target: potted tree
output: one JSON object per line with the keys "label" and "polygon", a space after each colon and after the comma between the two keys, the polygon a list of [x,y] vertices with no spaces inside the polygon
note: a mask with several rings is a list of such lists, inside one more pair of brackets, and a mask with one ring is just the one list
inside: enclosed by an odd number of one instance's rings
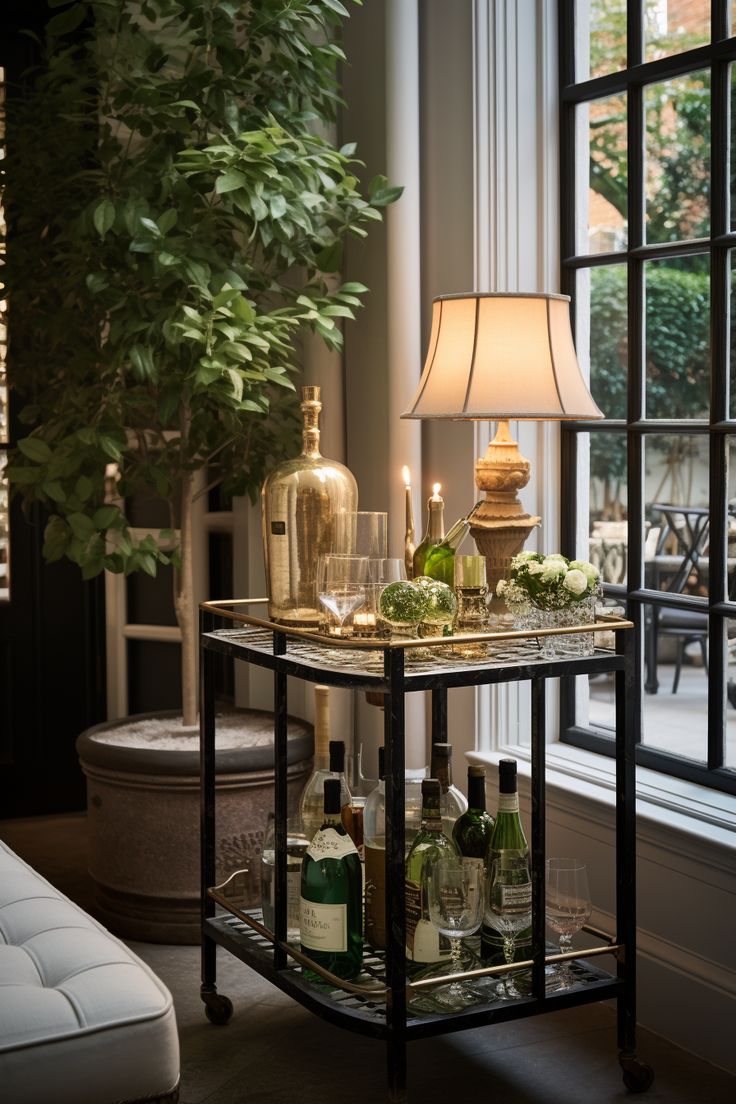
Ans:
{"label": "potted tree", "polygon": [[[294,448],[298,430],[293,395],[300,332],[311,327],[332,349],[341,345],[341,319],[351,318],[367,288],[338,281],[345,236],[362,235],[400,191],[377,177],[361,195],[353,146],[336,147],[325,135],[340,101],[336,67],[344,56],[336,39],[347,11],[339,0],[197,0],[48,0],[59,12],[50,20],[42,63],[8,109],[9,150],[5,166],[8,237],[5,277],[10,316],[17,320],[12,386],[27,399],[21,415],[29,434],[18,442],[8,472],[12,490],[47,509],[43,551],[48,561],[69,557],[88,579],[104,571],[156,573],[160,564],[173,564],[174,604],[182,638],[182,723],[191,727],[197,719],[196,614],[193,590],[191,532],[195,473],[206,471],[206,484],[221,483],[226,492],[255,495],[268,468]],[[169,525],[157,535],[135,539],[125,504],[142,489],[153,490],[168,506]]]}

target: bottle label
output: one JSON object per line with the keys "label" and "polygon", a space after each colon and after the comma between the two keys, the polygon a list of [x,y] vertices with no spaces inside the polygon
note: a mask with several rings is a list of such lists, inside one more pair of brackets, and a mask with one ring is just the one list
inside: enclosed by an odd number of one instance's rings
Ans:
{"label": "bottle label", "polygon": [[306,852],[314,861],[320,861],[324,859],[341,859],[351,854],[359,854],[350,836],[340,834],[332,827],[320,829],[315,835]]}
{"label": "bottle label", "polygon": [[422,895],[421,886],[417,883],[406,879],[405,884],[406,943],[406,955],[411,960],[415,960],[415,934],[422,915]]}
{"label": "bottle label", "polygon": [[499,812],[519,813],[519,801],[518,792],[515,793],[507,794],[499,794],[498,809]]}
{"label": "bottle label", "polygon": [[347,904],[323,904],[307,900],[300,897],[300,943],[306,949],[334,953],[343,953],[347,951]]}
{"label": "bottle label", "polygon": [[449,952],[449,942],[437,929],[427,916],[425,904],[426,894],[422,892],[422,887],[414,881],[405,880],[406,933],[406,955],[409,960],[420,963],[434,963],[446,959]]}
{"label": "bottle label", "polygon": [[[300,902],[301,880],[301,871],[298,869],[293,871],[287,870],[287,928],[291,930],[298,929],[300,924]],[[269,889],[269,898],[271,907],[275,909],[275,870],[274,870]]]}
{"label": "bottle label", "polygon": [[475,906],[475,901],[478,895],[483,892],[483,878],[485,867],[484,859],[476,857],[469,857],[465,856],[463,859],[463,866],[465,870],[468,883],[467,894],[468,892],[468,911],[472,912]]}
{"label": "bottle label", "polygon": [[498,887],[500,890],[500,903],[502,909],[512,911],[527,911],[531,906],[532,895],[531,890],[531,884],[527,882],[518,886],[506,885]]}

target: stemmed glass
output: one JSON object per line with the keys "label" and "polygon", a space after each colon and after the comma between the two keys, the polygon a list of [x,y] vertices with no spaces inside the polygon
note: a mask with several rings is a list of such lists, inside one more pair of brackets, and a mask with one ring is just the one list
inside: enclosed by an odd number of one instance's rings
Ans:
{"label": "stemmed glass", "polygon": [[[432,866],[428,884],[428,903],[430,919],[441,935],[446,936],[450,943],[450,960],[448,973],[460,973],[466,968],[462,960],[462,939],[478,932],[483,916],[484,894],[484,871],[481,864],[470,864],[457,857],[448,857],[439,860]],[[433,999],[441,1008],[458,1009],[477,1002],[477,996],[457,980],[433,990]]]}
{"label": "stemmed glass", "polygon": [[332,616],[336,624],[328,629],[337,635],[342,635],[346,619],[364,604],[368,579],[368,557],[336,554],[320,556],[317,566],[317,592],[320,603]]}
{"label": "stemmed glass", "polygon": [[[560,953],[571,950],[573,935],[577,933],[590,918],[591,910],[586,865],[576,858],[547,858],[545,871],[546,887],[546,918],[548,926],[558,935]],[[568,962],[563,962],[552,968],[552,989],[568,989],[574,985],[574,978]]]}
{"label": "stemmed glass", "polygon": [[[506,849],[499,858],[493,860],[489,874],[488,897],[485,919],[487,924],[502,936],[505,963],[513,963],[517,935],[531,924],[531,877],[528,850]],[[513,977],[509,973],[496,985],[495,992],[498,999],[515,999],[523,995],[517,988]]]}

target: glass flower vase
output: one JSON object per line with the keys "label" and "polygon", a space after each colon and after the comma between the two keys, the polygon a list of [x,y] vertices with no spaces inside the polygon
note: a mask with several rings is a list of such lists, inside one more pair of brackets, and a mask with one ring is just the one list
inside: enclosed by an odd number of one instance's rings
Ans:
{"label": "glass flower vase", "polygon": [[[595,623],[596,595],[592,595],[580,601],[560,609],[544,609],[534,608],[532,615],[535,628],[559,630]],[[561,632],[542,636],[539,639],[542,657],[546,659],[572,658],[592,655],[594,651],[594,632],[568,633]]]}

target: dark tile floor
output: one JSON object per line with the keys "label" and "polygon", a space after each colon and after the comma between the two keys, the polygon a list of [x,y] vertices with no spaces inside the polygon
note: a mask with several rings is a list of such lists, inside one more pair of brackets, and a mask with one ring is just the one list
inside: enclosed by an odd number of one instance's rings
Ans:
{"label": "dark tile floor", "polygon": [[[226,953],[218,951],[219,990],[233,1000],[236,1012],[228,1026],[216,1027],[207,1022],[199,996],[199,948],[135,943],[130,946],[159,974],[174,996],[180,1032],[182,1073],[181,1104],[382,1104],[386,1100],[383,1045],[332,1027],[308,1013]],[[606,1005],[594,1005],[416,1043],[409,1046],[409,1100],[423,1104],[453,1104],[460,1101],[487,1104],[612,1104],[629,1098],[622,1084],[615,1042],[615,1011]],[[85,871],[86,839],[83,816],[0,822],[0,837],[57,887],[90,910],[90,883]],[[639,1054],[655,1069],[656,1081],[644,1098],[651,1104],[732,1104],[736,1099],[736,1079],[646,1031],[639,1031]]]}

